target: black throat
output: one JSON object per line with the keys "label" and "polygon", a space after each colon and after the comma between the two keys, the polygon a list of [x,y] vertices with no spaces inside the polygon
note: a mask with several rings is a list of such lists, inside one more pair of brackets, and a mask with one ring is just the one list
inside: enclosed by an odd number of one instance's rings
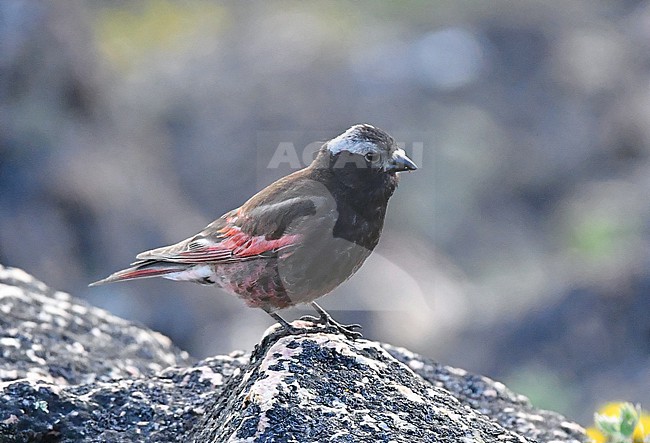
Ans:
{"label": "black throat", "polygon": [[397,187],[398,179],[394,173],[387,173],[364,163],[363,156],[347,161],[341,162],[339,155],[334,156],[326,152],[320,152],[313,165],[315,178],[324,184],[334,198],[337,206],[338,216],[333,233],[335,237],[342,238],[372,251],[377,244],[383,227],[388,201]]}

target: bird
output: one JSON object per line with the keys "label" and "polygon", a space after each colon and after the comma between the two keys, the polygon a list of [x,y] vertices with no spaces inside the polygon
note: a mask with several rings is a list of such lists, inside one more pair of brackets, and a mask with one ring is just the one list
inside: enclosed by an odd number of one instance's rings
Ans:
{"label": "bird", "polygon": [[361,266],[378,244],[383,227],[388,202],[398,185],[400,172],[417,170],[417,166],[387,132],[369,124],[357,124],[322,145],[309,165],[276,181],[260,191],[238,208],[230,211],[208,225],[197,234],[175,244],[142,252],[130,266],[90,285],[154,277],[216,286],[240,298],[250,307],[263,309],[289,333],[301,332],[278,314],[279,310],[300,304],[310,303],[319,316],[302,318],[324,326],[330,327],[352,339],[361,337],[360,325],[346,325],[336,322],[315,300],[329,293],[352,276]]}

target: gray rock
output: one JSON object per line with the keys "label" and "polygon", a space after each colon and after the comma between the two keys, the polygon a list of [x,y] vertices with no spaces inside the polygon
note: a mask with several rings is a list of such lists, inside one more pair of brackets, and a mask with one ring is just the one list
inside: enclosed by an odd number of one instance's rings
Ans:
{"label": "gray rock", "polygon": [[443,366],[406,350],[367,340],[351,341],[329,331],[312,329],[302,335],[288,336],[272,327],[251,353],[238,352],[195,362],[159,334],[115,317],[47,287],[21,270],[0,267],[0,323],[2,327],[0,369],[0,441],[5,442],[273,442],[587,442],[583,429],[552,412],[535,410],[525,397],[515,394],[498,382],[457,369]]}

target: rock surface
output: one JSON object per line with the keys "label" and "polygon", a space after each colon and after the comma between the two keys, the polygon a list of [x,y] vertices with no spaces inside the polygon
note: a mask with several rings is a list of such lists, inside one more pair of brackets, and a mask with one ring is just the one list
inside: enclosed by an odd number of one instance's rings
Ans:
{"label": "rock surface", "polygon": [[125,321],[52,290],[20,270],[0,267],[0,347],[2,354],[0,361],[0,442],[299,442],[587,442],[583,429],[555,413],[534,409],[525,397],[517,395],[498,382],[439,364],[405,350],[366,340],[351,341],[339,335],[316,330],[298,336],[286,336],[272,327],[252,353],[239,352],[195,362],[161,335]]}

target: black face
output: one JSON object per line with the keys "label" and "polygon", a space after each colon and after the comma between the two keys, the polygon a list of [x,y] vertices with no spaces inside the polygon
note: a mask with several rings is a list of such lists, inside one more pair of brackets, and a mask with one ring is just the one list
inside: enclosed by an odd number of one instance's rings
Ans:
{"label": "black face", "polygon": [[336,201],[338,217],[334,230],[335,237],[349,240],[370,250],[377,244],[388,201],[397,186],[398,178],[396,172],[416,169],[415,165],[396,144],[392,137],[383,131],[368,125],[357,125],[323,145],[311,168],[328,189]]}
{"label": "black face", "polygon": [[370,125],[357,125],[349,130],[345,133],[331,141],[329,146],[332,154],[332,162],[331,167],[336,168],[347,168],[353,165],[357,168],[362,169],[374,169],[378,170],[384,168],[390,159],[392,154],[397,147],[392,137],[385,132]]}
{"label": "black face", "polygon": [[397,145],[392,137],[382,130],[369,125],[358,125],[351,128],[340,136],[332,140],[325,145],[330,155],[329,167],[333,169],[342,169],[349,170],[353,168],[361,170],[367,169],[392,174],[400,171],[416,169],[416,166]]}
{"label": "black face", "polygon": [[333,169],[368,169],[373,170],[376,172],[383,172],[382,168],[382,164],[388,156],[388,153],[382,153],[377,150],[373,150],[362,155],[360,154],[344,151],[331,156],[330,161],[330,167]]}

